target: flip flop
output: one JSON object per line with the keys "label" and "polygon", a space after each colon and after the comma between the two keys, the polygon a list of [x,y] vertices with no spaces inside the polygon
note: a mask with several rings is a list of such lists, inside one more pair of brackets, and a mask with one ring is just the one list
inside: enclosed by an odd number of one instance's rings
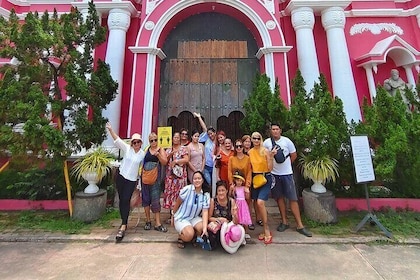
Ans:
{"label": "flip flop", "polygon": [[265,239],[265,233],[260,233],[258,236],[258,240],[262,241],[263,240]]}
{"label": "flip flop", "polygon": [[273,236],[272,238],[271,232],[269,236],[265,236],[264,239],[264,244],[266,244],[267,245],[272,243]]}

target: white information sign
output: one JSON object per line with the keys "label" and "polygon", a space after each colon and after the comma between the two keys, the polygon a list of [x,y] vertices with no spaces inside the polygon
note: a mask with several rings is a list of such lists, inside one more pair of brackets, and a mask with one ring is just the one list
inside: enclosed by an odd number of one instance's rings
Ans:
{"label": "white information sign", "polygon": [[356,182],[359,183],[370,182],[375,180],[374,170],[372,162],[371,153],[367,136],[350,136],[352,150],[355,169],[356,178]]}

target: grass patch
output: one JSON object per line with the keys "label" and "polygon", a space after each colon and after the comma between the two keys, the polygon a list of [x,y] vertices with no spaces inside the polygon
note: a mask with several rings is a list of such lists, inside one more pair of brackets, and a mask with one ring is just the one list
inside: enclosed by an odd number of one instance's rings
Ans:
{"label": "grass patch", "polygon": [[34,211],[36,210],[26,211],[2,212],[0,214],[0,232],[23,232],[27,231],[32,232],[42,231],[53,232],[58,232],[68,234],[86,234],[90,233],[92,228],[107,228],[111,227],[111,222],[114,220],[119,218],[119,214],[118,210],[112,208],[108,208],[104,216],[103,216],[98,220],[92,223],[86,223],[72,219],[69,215],[67,211]]}
{"label": "grass patch", "polygon": [[[379,227],[374,224],[373,225],[368,222],[356,233],[354,231],[355,227],[361,222],[367,213],[366,211],[346,211],[338,213],[338,223],[334,224],[324,224],[313,221],[305,217],[303,217],[304,224],[308,226],[315,234],[338,237],[360,235],[367,236],[376,235],[382,233]],[[382,225],[396,237],[409,238],[420,238],[420,231],[418,230],[420,227],[420,213],[403,210],[396,211],[391,209],[386,209],[375,213],[376,217]]]}

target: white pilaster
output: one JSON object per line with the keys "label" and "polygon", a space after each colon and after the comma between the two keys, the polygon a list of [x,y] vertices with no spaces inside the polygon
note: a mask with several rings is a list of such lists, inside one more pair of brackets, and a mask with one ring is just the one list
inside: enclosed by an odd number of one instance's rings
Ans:
{"label": "white pilaster", "polygon": [[314,13],[312,9],[307,7],[302,7],[292,11],[291,20],[292,18],[292,24],[295,30],[296,34],[298,65],[301,72],[302,76],[306,83],[305,88],[308,93],[313,87],[315,83],[319,82],[319,68],[313,33],[313,29],[315,21]]}
{"label": "white pilaster", "polygon": [[[118,82],[118,86],[116,98],[111,102],[103,112],[104,117],[108,118],[115,132],[119,133],[120,115],[121,107],[123,71],[126,45],[126,33],[130,25],[131,17],[129,11],[121,9],[113,9],[109,11],[108,20],[109,35],[105,62],[109,64],[112,78]],[[109,134],[103,145],[105,146],[113,146],[113,141]]]}
{"label": "white pilaster", "polygon": [[365,69],[367,78],[369,91],[372,104],[376,96],[376,88],[374,78],[373,76],[372,65],[365,65],[364,68]]}
{"label": "white pilaster", "polygon": [[405,70],[408,84],[411,84],[413,89],[417,88],[416,87],[416,84],[414,75],[413,74],[411,65],[404,65],[403,67]]}
{"label": "white pilaster", "polygon": [[323,26],[326,31],[329,57],[332,82],[333,93],[340,98],[343,102],[344,111],[348,122],[352,120],[357,121],[361,120],[361,114],[353,75],[344,31],[345,21],[345,17],[344,10],[339,7],[332,7],[322,11],[322,22]]}

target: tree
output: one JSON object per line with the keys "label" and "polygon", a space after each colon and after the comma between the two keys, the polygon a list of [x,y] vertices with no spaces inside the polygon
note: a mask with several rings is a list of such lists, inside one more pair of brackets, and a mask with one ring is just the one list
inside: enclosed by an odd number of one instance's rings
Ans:
{"label": "tree", "polygon": [[329,90],[325,78],[321,73],[319,80],[320,82],[314,84],[314,88],[309,93],[304,89],[305,83],[301,75],[300,71],[298,71],[293,81],[292,87],[294,94],[290,110],[291,129],[284,134],[290,137],[294,142],[300,156],[304,158],[305,162],[310,162],[316,160],[324,160],[328,158],[339,161],[339,168],[346,159],[346,155],[349,139],[349,135],[348,126],[343,109],[343,102],[337,97],[333,97]]}
{"label": "tree", "polygon": [[[419,189],[420,181],[418,174],[420,167],[420,155],[418,151],[420,150],[420,116],[418,108],[419,93],[420,87],[417,83],[417,92],[412,92],[407,87],[404,93],[407,97],[409,101],[409,107],[403,100],[398,90],[394,98],[381,86],[377,88],[377,95],[371,107],[365,102],[363,107],[364,121],[357,124],[355,128],[355,133],[368,135],[370,145],[373,151],[373,159],[375,174],[377,179],[392,191],[393,196],[414,197],[420,197],[420,193]],[[412,107],[412,111],[407,109]]]}
{"label": "tree", "polygon": [[56,9],[51,17],[47,11],[41,16],[36,12],[29,12],[22,24],[13,9],[8,20],[0,17],[0,57],[11,59],[13,63],[0,68],[1,77],[0,84],[0,150],[9,151],[12,155],[25,154],[30,151],[37,156],[66,156],[85,147],[90,147],[91,143],[101,143],[106,136],[105,125],[107,120],[101,116],[101,111],[114,99],[118,85],[111,77],[108,65],[99,59],[95,61],[92,55],[95,48],[105,41],[106,30],[101,25],[92,0],[89,4],[88,14],[85,18],[77,9],[73,9],[67,14],[63,14],[59,18]]}
{"label": "tree", "polygon": [[288,111],[280,97],[280,90],[277,81],[273,92],[270,86],[270,78],[265,74],[257,74],[254,82],[253,89],[248,98],[244,101],[245,117],[240,123],[241,128],[244,132],[249,134],[255,131],[257,131],[264,135],[268,135],[268,130],[271,123],[279,123],[282,127],[288,123]]}

